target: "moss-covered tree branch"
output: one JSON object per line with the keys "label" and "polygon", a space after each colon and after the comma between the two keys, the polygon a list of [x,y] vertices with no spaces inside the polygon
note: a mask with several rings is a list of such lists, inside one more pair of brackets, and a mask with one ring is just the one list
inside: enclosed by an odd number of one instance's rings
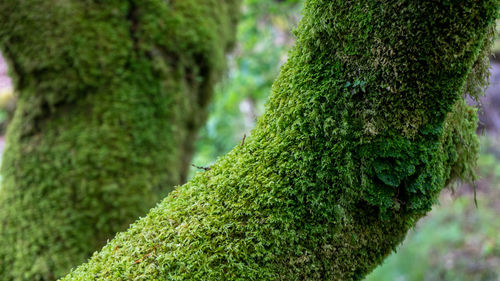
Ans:
{"label": "moss-covered tree branch", "polygon": [[192,0],[172,1],[152,0],[60,1],[50,0],[0,1],[0,47],[7,58],[19,97],[18,107],[7,134],[7,146],[2,165],[0,195],[0,280],[52,280],[67,273],[71,267],[81,263],[115,234],[150,208],[173,186],[185,180],[195,132],[205,119],[207,102],[212,94],[212,88],[223,72],[226,52],[234,42],[239,0]]}
{"label": "moss-covered tree branch", "polygon": [[[487,46],[489,31],[497,15],[497,0],[423,1],[341,1],[307,0],[303,19],[297,31],[297,44],[275,84],[266,112],[249,138],[205,172],[172,193],[145,217],[134,223],[128,231],[121,233],[90,260],[61,280],[360,280],[394,250],[417,220],[430,210],[446,183],[456,178],[469,176],[476,156],[475,111],[464,104],[462,96],[473,66],[485,61],[480,55]],[[470,78],[468,82],[477,86],[483,83]]]}

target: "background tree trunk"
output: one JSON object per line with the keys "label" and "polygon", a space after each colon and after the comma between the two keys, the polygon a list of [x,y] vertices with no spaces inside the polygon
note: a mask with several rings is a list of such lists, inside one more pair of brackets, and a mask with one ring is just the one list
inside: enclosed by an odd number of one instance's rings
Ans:
{"label": "background tree trunk", "polygon": [[234,42],[239,0],[192,0],[172,1],[150,0],[70,1],[40,0],[20,1],[9,0],[0,2],[0,46],[9,63],[19,99],[16,114],[7,132],[7,145],[2,164],[2,185],[0,191],[0,280],[53,280],[84,260],[116,232],[125,229],[128,224],[150,208],[174,186],[185,181],[196,129],[205,121],[206,107],[215,82],[220,78],[225,66],[225,53]]}

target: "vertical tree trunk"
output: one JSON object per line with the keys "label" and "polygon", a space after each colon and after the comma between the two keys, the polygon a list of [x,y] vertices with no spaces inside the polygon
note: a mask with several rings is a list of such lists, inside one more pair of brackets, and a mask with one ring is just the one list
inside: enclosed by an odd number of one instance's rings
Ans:
{"label": "vertical tree trunk", "polygon": [[7,146],[2,163],[0,197],[0,280],[53,280],[84,260],[116,232],[125,229],[127,225],[148,209],[173,186],[185,180],[195,132],[205,119],[206,107],[214,86],[224,69],[225,53],[233,43],[239,0],[184,0],[180,1],[140,0],[79,1],[33,0],[25,1],[8,0],[0,2],[0,46],[10,65],[19,99],[16,114],[7,132]]}
{"label": "vertical tree trunk", "polygon": [[[145,217],[135,223],[63,280],[360,280],[394,250],[417,220],[430,210],[440,191],[450,180],[469,176],[476,156],[475,111],[465,105],[461,96],[465,91],[483,83],[475,78],[484,78],[484,58],[478,57],[487,46],[489,32],[499,11],[497,0],[423,1],[343,1],[307,0],[304,17],[297,31],[297,45],[277,80],[266,112],[249,138],[205,172],[172,193]],[[482,72],[470,73],[475,63]]]}

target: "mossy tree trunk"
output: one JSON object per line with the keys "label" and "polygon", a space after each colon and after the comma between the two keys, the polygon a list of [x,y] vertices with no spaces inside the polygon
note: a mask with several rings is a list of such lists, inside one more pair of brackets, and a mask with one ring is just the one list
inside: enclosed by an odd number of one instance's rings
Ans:
{"label": "mossy tree trunk", "polygon": [[2,164],[0,195],[0,280],[52,280],[67,273],[71,267],[81,263],[118,231],[123,230],[148,209],[172,187],[185,181],[195,133],[205,119],[206,107],[215,82],[220,78],[225,66],[225,53],[234,42],[239,0],[191,0],[173,1],[151,0],[62,1],[50,0],[0,1],[0,48],[8,60],[19,98],[16,112],[7,134],[7,145]]}
{"label": "mossy tree trunk", "polygon": [[472,78],[484,78],[484,72],[471,72],[471,68],[484,71],[483,58],[491,28],[497,15],[497,0],[415,1],[411,0],[350,1],[308,0],[305,5],[304,16],[297,31],[297,44],[275,84],[266,112],[249,138],[206,171],[172,193],[146,216],[134,223],[128,231],[121,233],[90,260],[61,280],[360,280],[394,250],[417,220],[430,210],[442,188],[452,179],[469,176],[476,156],[475,111],[464,104],[462,96],[465,91],[483,83]]}

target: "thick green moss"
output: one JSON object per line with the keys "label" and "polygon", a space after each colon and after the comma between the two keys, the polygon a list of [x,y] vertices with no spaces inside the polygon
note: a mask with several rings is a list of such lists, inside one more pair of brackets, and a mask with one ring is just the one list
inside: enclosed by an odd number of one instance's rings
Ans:
{"label": "thick green moss", "polygon": [[173,186],[182,182],[185,178],[195,132],[205,119],[207,102],[212,93],[213,86],[223,73],[226,50],[233,44],[239,0],[191,0],[173,1],[151,0],[129,1],[53,1],[41,0],[19,1],[8,0],[0,2],[0,47],[9,60],[19,97],[18,107],[7,134],[7,146],[2,165],[2,184],[0,191],[0,280],[52,280],[67,273],[71,267],[81,263],[115,234],[150,208]]}
{"label": "thick green moss", "polygon": [[471,175],[477,150],[477,139],[474,135],[475,112],[461,100],[467,78],[476,61],[485,61],[480,55],[490,27],[497,15],[497,0],[423,1],[345,1],[307,0],[304,17],[297,31],[297,44],[274,86],[267,110],[250,137],[206,171],[172,193],[146,216],[121,233],[90,260],[61,280],[360,280],[394,250],[417,220],[429,210],[443,187],[456,177],[466,178]]}

